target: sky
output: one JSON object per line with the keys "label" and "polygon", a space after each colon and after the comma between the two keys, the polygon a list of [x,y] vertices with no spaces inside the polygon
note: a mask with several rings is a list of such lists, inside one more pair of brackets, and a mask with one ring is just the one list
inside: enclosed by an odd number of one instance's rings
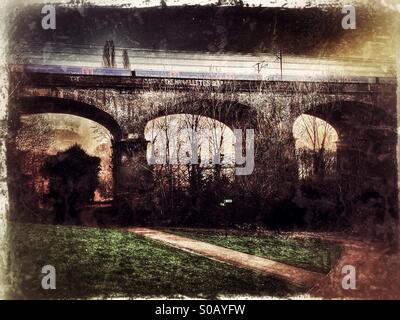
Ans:
{"label": "sky", "polygon": [[297,118],[293,125],[293,135],[295,139],[296,143],[296,148],[303,148],[311,150],[315,148],[318,150],[323,147],[324,149],[336,152],[337,148],[337,143],[339,140],[338,133],[330,124],[323,120],[313,116],[303,114]]}
{"label": "sky", "polygon": [[[180,52],[259,55],[264,54],[274,54],[281,49],[287,57],[328,58],[347,57],[385,61],[394,59],[394,45],[390,20],[382,10],[374,11],[367,7],[357,7],[357,30],[344,30],[340,24],[343,17],[340,7],[328,10],[323,8],[295,9],[294,2],[292,6],[287,5],[282,9],[276,9],[280,1],[277,0],[274,7],[267,8],[213,7],[208,6],[198,7],[188,6],[160,8],[160,7],[131,9],[90,7],[56,7],[57,21],[55,30],[44,30],[41,26],[41,5],[21,7],[12,19],[9,32],[11,61],[30,61],[35,64],[41,59],[49,64],[63,64],[80,59],[84,63],[101,63],[102,48],[107,40],[113,40],[116,47],[119,61],[122,48],[130,50],[176,51]],[[133,64],[141,59],[131,52]],[[145,2],[149,7],[151,2]]]}
{"label": "sky", "polygon": [[[211,163],[214,155],[220,154],[224,154],[223,164],[233,164],[235,152],[234,149],[234,135],[232,130],[224,124],[216,120],[207,117],[182,114],[178,114],[154,119],[147,124],[145,130],[145,136],[146,140],[152,143],[148,145],[147,154],[147,158],[150,159],[152,155],[152,148],[158,164],[163,164],[167,155],[169,155],[172,162],[179,160],[185,159],[188,155],[192,156],[196,147],[192,147],[191,142],[193,138],[197,140],[197,151],[202,163]],[[198,121],[196,130],[194,123]],[[167,137],[169,147],[167,148]]]}

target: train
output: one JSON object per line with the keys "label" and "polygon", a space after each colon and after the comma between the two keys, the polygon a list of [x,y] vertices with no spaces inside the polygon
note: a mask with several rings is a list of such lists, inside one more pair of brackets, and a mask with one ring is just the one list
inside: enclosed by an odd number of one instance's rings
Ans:
{"label": "train", "polygon": [[36,73],[55,74],[80,75],[112,76],[121,77],[134,77],[157,78],[192,79],[236,80],[249,81],[309,81],[332,82],[367,83],[385,83],[396,84],[396,77],[347,76],[343,77],[333,76],[325,76],[321,75],[313,76],[285,75],[280,74],[266,75],[254,73],[233,73],[215,72],[175,71],[158,70],[144,69],[133,69],[135,70],[121,68],[99,67],[76,66],[54,65],[22,64],[13,64],[10,69],[14,72]]}

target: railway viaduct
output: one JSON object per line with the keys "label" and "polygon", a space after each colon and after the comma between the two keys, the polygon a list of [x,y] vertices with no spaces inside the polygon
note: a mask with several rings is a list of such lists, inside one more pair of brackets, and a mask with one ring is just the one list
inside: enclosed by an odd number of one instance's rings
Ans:
{"label": "railway viaduct", "polygon": [[[210,117],[222,122],[232,129],[255,129],[255,144],[262,143],[258,137],[263,128],[259,119],[266,116],[276,121],[276,128],[287,134],[287,141],[294,146],[292,132],[293,123],[300,114],[314,115],[328,122],[337,130],[339,137],[337,152],[338,166],[343,181],[350,183],[360,176],[365,187],[373,189],[384,195],[390,205],[390,211],[394,218],[397,214],[397,171],[396,148],[397,143],[396,80],[391,78],[339,79],[324,81],[247,81],[208,79],[187,79],[123,76],[48,74],[44,73],[12,72],[11,77],[10,127],[17,123],[20,115],[39,113],[65,113],[80,116],[97,122],[107,128],[113,136],[114,180],[114,195],[122,195],[131,192],[143,192],[145,185],[146,151],[148,143],[144,138],[144,132],[147,122],[158,117],[173,114],[195,114]],[[256,152],[255,166],[262,155]],[[280,114],[271,118],[274,113]]]}

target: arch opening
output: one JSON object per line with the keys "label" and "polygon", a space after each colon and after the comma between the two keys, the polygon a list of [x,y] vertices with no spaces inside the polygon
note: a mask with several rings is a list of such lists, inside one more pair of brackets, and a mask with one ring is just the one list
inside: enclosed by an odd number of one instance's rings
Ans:
{"label": "arch opening", "polygon": [[[234,133],[227,125],[215,119],[194,114],[187,114],[181,113],[155,118],[147,123],[144,134],[147,141],[147,157],[153,176],[154,187],[152,196],[153,206],[153,218],[161,224],[176,225],[190,225],[195,226],[218,225],[227,219],[227,214],[232,214],[236,183],[235,174],[235,164]],[[225,203],[229,199],[229,204]]]}
{"label": "arch opening", "polygon": [[235,153],[234,147],[235,139],[233,131],[225,124],[217,120],[204,116],[192,114],[174,114],[156,118],[148,122],[145,128],[145,139],[149,142],[147,150],[147,161],[152,164],[158,175],[162,172],[169,175],[173,175],[179,187],[187,186],[194,177],[192,175],[198,175],[197,179],[216,179],[222,177],[232,177],[234,173]]}
{"label": "arch opening", "polygon": [[[112,147],[113,135],[108,129],[98,123],[83,117],[69,114],[57,113],[37,113],[35,114],[25,114],[20,117],[20,124],[16,135],[15,148],[16,162],[20,183],[18,195],[19,203],[27,210],[28,220],[34,215],[36,220],[45,221],[52,216],[55,211],[54,196],[53,198],[55,180],[54,175],[46,175],[46,167],[49,161],[61,161],[66,158],[78,161],[83,160],[82,164],[77,163],[78,169],[83,170],[83,176],[87,170],[85,161],[89,159],[98,159],[98,168],[92,192],[84,206],[96,204],[107,203],[113,199],[113,176]],[[69,170],[72,177],[75,169],[72,163],[68,168],[61,166],[63,170]],[[76,193],[83,192],[84,185],[76,188]],[[73,182],[69,182],[62,186],[60,190],[69,189],[65,186]],[[59,169],[57,174],[62,175]],[[78,202],[76,206],[82,206]]]}
{"label": "arch opening", "polygon": [[295,121],[293,125],[293,135],[295,142],[296,157],[298,168],[298,177],[302,180],[314,177],[322,178],[328,176],[334,176],[337,172],[337,148],[339,140],[339,136],[338,133],[334,127],[326,121],[318,117],[306,114],[301,114]]}

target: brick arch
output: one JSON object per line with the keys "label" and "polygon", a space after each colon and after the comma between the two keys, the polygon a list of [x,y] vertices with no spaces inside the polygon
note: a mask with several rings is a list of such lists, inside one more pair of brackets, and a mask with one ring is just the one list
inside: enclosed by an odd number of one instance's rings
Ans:
{"label": "brick arch", "polygon": [[381,137],[387,139],[397,139],[397,131],[396,133],[397,122],[395,116],[389,111],[383,109],[371,103],[368,103],[356,101],[345,101],[343,100],[324,104],[315,105],[309,108],[302,113],[315,116],[329,123],[335,128],[339,135],[339,139],[344,140],[357,136],[361,138],[372,130]]}
{"label": "brick arch", "polygon": [[355,101],[339,101],[331,103],[316,105],[303,113],[318,117],[334,127],[338,134],[339,140],[337,152],[338,168],[342,185],[346,185],[345,189],[360,193],[373,190],[386,198],[388,211],[391,215],[397,219],[398,205],[397,164],[397,122],[395,113],[380,107],[375,104]]}
{"label": "brick arch", "polygon": [[348,162],[354,163],[358,157],[359,161],[356,169],[363,168],[369,177],[380,178],[385,177],[389,180],[396,176],[396,169],[395,167],[397,135],[397,122],[395,116],[388,111],[378,107],[376,105],[353,101],[339,101],[332,103],[318,105],[313,108],[308,109],[305,113],[319,118],[327,122],[334,127],[338,134],[339,138],[338,158],[345,158],[344,154],[347,154]]}
{"label": "brick arch", "polygon": [[53,97],[41,96],[33,96],[31,97],[22,97],[17,100],[19,114],[27,114],[50,113],[69,114],[82,117],[96,122],[108,129],[113,136],[114,140],[117,141],[121,140],[123,133],[119,124],[111,115],[95,106],[77,100]]}
{"label": "brick arch", "polygon": [[207,99],[197,100],[195,101],[183,99],[182,101],[164,108],[160,107],[157,111],[144,117],[140,126],[143,132],[148,122],[157,118],[170,115],[185,114],[192,114],[207,117],[218,121],[226,125],[231,129],[256,129],[257,125],[256,117],[257,117],[255,109],[239,102],[226,100],[214,101]]}

